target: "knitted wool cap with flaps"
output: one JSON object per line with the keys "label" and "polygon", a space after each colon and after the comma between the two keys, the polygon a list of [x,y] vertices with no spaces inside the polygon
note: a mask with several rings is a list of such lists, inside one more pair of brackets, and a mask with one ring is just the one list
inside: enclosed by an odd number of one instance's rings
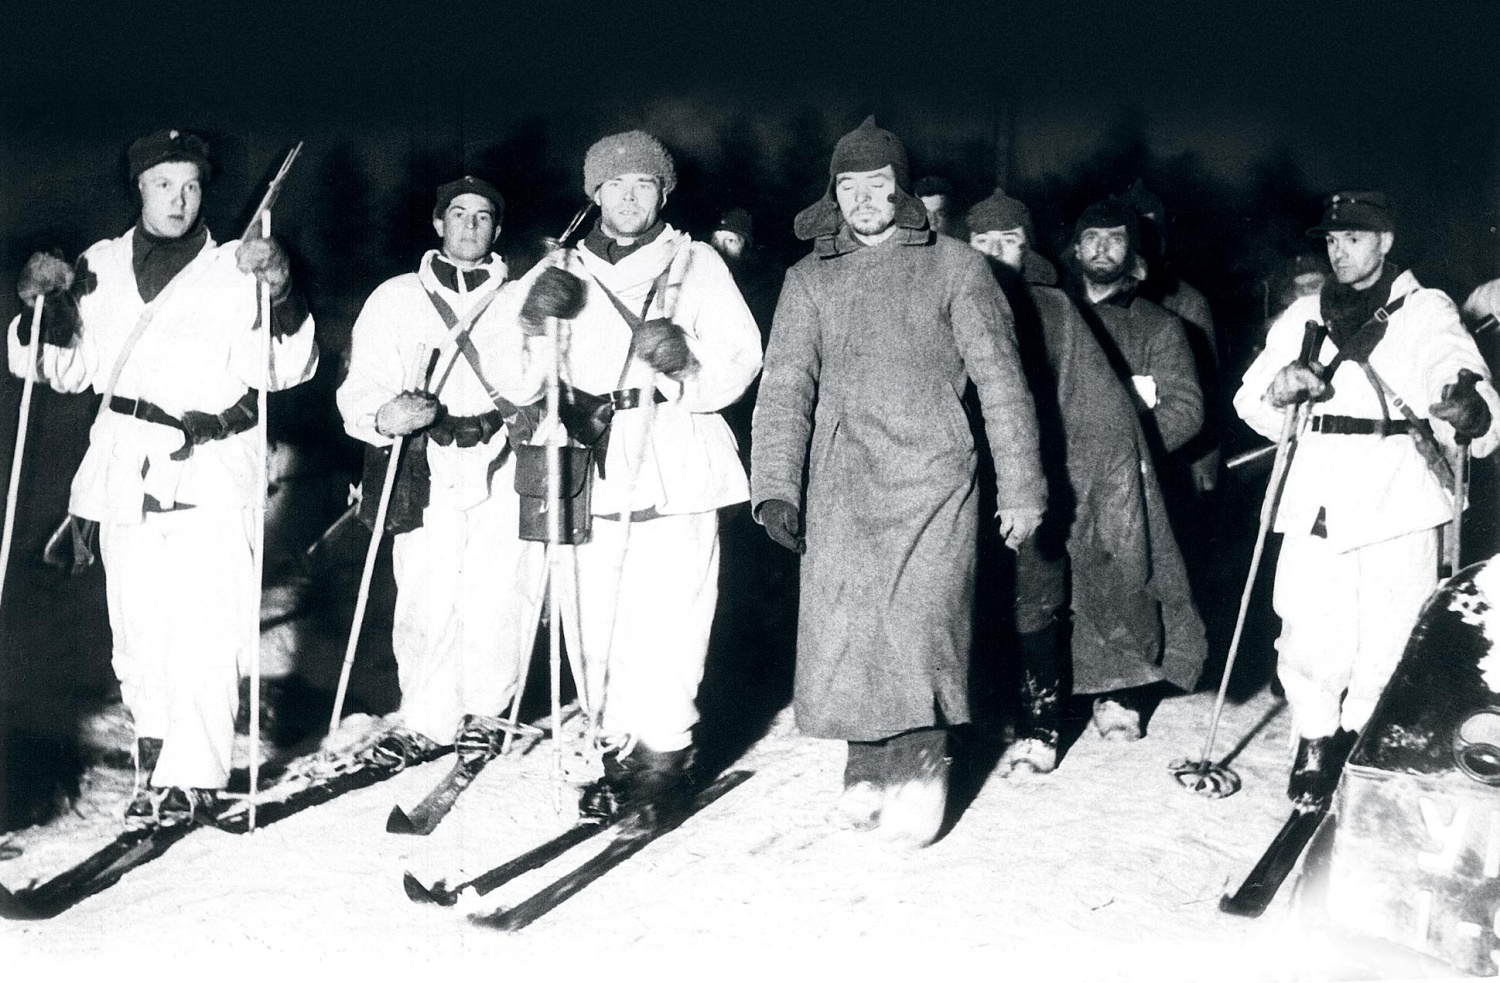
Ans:
{"label": "knitted wool cap with flaps", "polygon": [[660,182],[663,195],[669,194],[676,186],[675,167],[670,153],[658,139],[644,131],[634,130],[603,137],[588,149],[584,163],[584,192],[590,199],[604,182],[624,174],[653,174]]}
{"label": "knitted wool cap with flaps", "polygon": [[1029,210],[1025,204],[1006,195],[1003,190],[997,188],[991,195],[972,206],[966,217],[966,225],[971,234],[1022,229],[1031,230],[1031,219]]}
{"label": "knitted wool cap with flaps", "polygon": [[794,221],[794,232],[799,239],[806,240],[835,236],[844,222],[834,192],[836,177],[842,173],[861,173],[878,170],[888,165],[892,167],[896,182],[896,223],[900,228],[918,229],[927,228],[927,213],[921,202],[908,193],[909,173],[907,152],[899,137],[877,126],[873,116],[868,116],[861,125],[841,138],[836,145],[830,161],[830,181],[823,197],[797,215]]}

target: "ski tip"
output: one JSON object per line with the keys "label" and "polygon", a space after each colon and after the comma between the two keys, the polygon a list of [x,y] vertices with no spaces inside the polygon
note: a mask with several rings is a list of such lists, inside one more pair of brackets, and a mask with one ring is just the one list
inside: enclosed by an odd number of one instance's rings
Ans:
{"label": "ski tip", "polygon": [[393,806],[386,823],[385,832],[392,834],[413,835],[417,833],[417,829],[405,812],[398,806]]}
{"label": "ski tip", "polygon": [[414,902],[425,904],[442,904],[442,898],[431,889],[427,888],[411,872],[405,872],[403,878],[403,887],[408,898]]}
{"label": "ski tip", "polygon": [[1240,917],[1253,918],[1260,916],[1265,910],[1265,906],[1241,900],[1235,896],[1223,895],[1219,902],[1219,910],[1223,913]]}
{"label": "ski tip", "polygon": [[0,886],[0,920],[35,920],[44,916],[26,902],[25,898]]}
{"label": "ski tip", "polygon": [[469,922],[474,925],[494,930],[512,932],[516,930],[511,923],[510,910],[502,907],[491,912],[483,913],[472,913],[467,916]]}

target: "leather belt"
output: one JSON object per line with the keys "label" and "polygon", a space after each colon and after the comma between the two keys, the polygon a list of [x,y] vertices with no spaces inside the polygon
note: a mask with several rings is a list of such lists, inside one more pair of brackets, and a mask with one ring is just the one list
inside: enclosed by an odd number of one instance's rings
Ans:
{"label": "leather belt", "polygon": [[1311,430],[1332,435],[1375,435],[1384,436],[1407,433],[1411,430],[1407,420],[1381,420],[1327,414],[1314,416],[1311,421]]}
{"label": "leather belt", "polygon": [[180,419],[172,416],[155,404],[143,399],[131,399],[118,396],[111,396],[108,407],[112,412],[142,420],[146,422],[183,430],[183,425]]}
{"label": "leather belt", "polygon": [[[625,410],[638,408],[641,404],[643,389],[639,388],[612,391],[609,396],[612,405],[615,410]],[[667,401],[667,397],[658,390],[653,389],[654,403],[663,403]]]}

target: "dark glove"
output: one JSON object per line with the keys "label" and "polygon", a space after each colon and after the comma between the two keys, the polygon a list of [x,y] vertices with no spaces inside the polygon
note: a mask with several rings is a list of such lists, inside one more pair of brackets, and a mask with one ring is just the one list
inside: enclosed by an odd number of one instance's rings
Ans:
{"label": "dark glove", "polygon": [[217,414],[188,410],[181,415],[181,424],[186,438],[183,447],[169,455],[174,460],[187,460],[195,446],[223,439],[250,429],[258,422],[258,391],[250,388],[238,401]]}
{"label": "dark glove", "polygon": [[1484,399],[1477,391],[1477,383],[1483,378],[1469,369],[1461,369],[1455,381],[1443,388],[1441,401],[1428,407],[1431,415],[1448,423],[1454,428],[1456,440],[1461,446],[1488,432],[1491,421],[1490,409]]}
{"label": "dark glove", "polygon": [[682,328],[667,319],[659,318],[646,321],[635,335],[636,349],[641,358],[659,372],[671,377],[681,372],[688,366],[692,356],[686,341],[686,335]]}
{"label": "dark glove", "polygon": [[1318,371],[1321,367],[1316,362],[1310,367],[1297,362],[1291,362],[1279,371],[1268,388],[1266,398],[1273,407],[1282,408],[1310,399],[1316,400],[1325,397],[1330,391],[1329,387],[1321,378]]}
{"label": "dark glove", "polygon": [[290,289],[290,266],[286,253],[274,239],[266,238],[243,239],[236,250],[236,262],[240,271],[251,274],[269,286],[272,300],[279,301],[286,297]]}
{"label": "dark glove", "polygon": [[767,499],[757,510],[756,516],[765,528],[768,535],[774,542],[799,555],[805,552],[805,540],[800,536],[801,525],[797,507],[788,502],[777,499]]}
{"label": "dark glove", "polygon": [[28,308],[33,307],[37,296],[46,294],[49,299],[70,289],[74,281],[74,271],[72,266],[57,255],[45,252],[37,252],[30,257],[23,268],[17,284],[17,293]]}
{"label": "dark glove", "polygon": [[190,410],[183,413],[181,417],[182,426],[187,438],[188,444],[194,446],[204,444],[223,437],[226,432],[224,422],[219,415]]}
{"label": "dark glove", "polygon": [[378,432],[387,437],[404,436],[431,425],[437,418],[441,408],[439,401],[431,394],[413,391],[404,391],[380,407],[376,414],[375,427]]}
{"label": "dark glove", "polygon": [[585,296],[585,285],[579,277],[558,267],[547,267],[535,279],[523,304],[520,315],[523,326],[529,334],[541,334],[546,318],[553,317],[567,319],[573,318],[581,311]]}
{"label": "dark glove", "polygon": [[[18,282],[18,293],[27,307],[33,307],[37,296],[46,295],[41,318],[43,343],[61,347],[70,347],[81,331],[82,321],[77,300],[92,291],[96,285],[96,279],[89,269],[86,259],[80,258],[75,268],[53,254],[37,253],[29,259]],[[31,316],[22,314],[17,326],[18,342],[25,347],[31,343]]]}

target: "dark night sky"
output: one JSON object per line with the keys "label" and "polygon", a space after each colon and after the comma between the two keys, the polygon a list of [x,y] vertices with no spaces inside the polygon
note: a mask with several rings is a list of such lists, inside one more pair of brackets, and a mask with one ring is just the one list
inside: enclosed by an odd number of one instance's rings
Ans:
{"label": "dark night sky", "polygon": [[864,0],[781,3],[480,3],[290,2],[55,4],[11,0],[1,17],[9,46],[0,68],[0,269],[14,271],[35,244],[54,241],[73,251],[124,228],[133,216],[123,180],[122,148],[135,134],[170,124],[214,135],[224,167],[207,212],[221,239],[233,234],[259,183],[295,139],[308,145],[278,213],[278,227],[329,294],[354,294],[361,278],[338,273],[341,253],[369,253],[356,263],[371,276],[389,275],[416,255],[430,185],[464,169],[495,178],[511,199],[505,246],[524,253],[530,237],[561,224],[577,203],[581,152],[602,133],[638,124],[657,131],[681,157],[686,180],[668,217],[695,228],[727,204],[750,204],[764,239],[791,257],[790,214],[816,194],[833,140],[870,111],[907,140],[917,173],[943,171],[969,199],[986,193],[998,169],[1048,227],[1060,228],[1094,192],[1124,187],[1137,174],[1117,172],[1121,160],[1144,172],[1182,220],[1181,263],[1224,291],[1246,292],[1289,239],[1257,236],[1262,225],[1299,226],[1320,194],[1347,186],[1383,187],[1393,193],[1403,225],[1397,252],[1431,282],[1462,293],[1500,267],[1500,110],[1494,57],[1500,6],[1491,0],[1427,2],[1093,2],[898,3]]}

